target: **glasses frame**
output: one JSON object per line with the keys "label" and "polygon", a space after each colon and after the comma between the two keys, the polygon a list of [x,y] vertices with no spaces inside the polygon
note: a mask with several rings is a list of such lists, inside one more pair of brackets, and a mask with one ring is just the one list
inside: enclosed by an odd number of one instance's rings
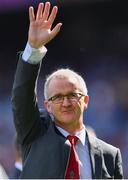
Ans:
{"label": "glasses frame", "polygon": [[[55,101],[57,97],[58,96],[59,96],[60,95],[56,95],[52,96],[53,97],[48,98],[48,101],[51,101],[55,104],[59,104],[63,103],[65,97],[67,97],[67,99],[71,102],[78,102],[81,98],[85,96],[84,94],[77,92],[79,93],[75,92],[70,93],[65,95],[61,95],[61,93],[60,96],[62,96],[62,100],[61,98],[59,103],[59,101],[57,102],[55,102]],[[70,95],[74,95],[74,99],[72,99],[71,100]],[[75,98],[76,95],[76,100]]]}

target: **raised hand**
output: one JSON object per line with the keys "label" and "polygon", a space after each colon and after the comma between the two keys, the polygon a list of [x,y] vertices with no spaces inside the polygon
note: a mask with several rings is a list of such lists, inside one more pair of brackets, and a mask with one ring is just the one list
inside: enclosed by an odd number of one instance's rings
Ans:
{"label": "raised hand", "polygon": [[32,47],[37,48],[41,47],[41,46],[46,44],[54,38],[58,33],[59,32],[62,25],[62,23],[58,23],[53,29],[52,27],[53,23],[56,17],[58,10],[57,6],[54,6],[50,14],[50,8],[51,7],[50,2],[46,2],[45,5],[43,3],[39,3],[36,15],[35,15],[33,6],[29,7],[29,17],[30,23],[29,27],[28,40],[29,43]]}

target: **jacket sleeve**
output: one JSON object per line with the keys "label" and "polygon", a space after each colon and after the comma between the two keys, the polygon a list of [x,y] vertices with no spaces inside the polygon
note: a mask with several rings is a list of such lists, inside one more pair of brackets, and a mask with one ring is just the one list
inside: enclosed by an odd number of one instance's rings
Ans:
{"label": "jacket sleeve", "polygon": [[28,143],[35,137],[36,137],[39,132],[41,127],[40,124],[41,123],[40,116],[37,103],[36,89],[36,84],[38,77],[38,76],[40,69],[41,64],[35,65],[33,65],[23,61],[20,55],[16,71],[14,81],[12,92],[12,107],[14,119],[14,123],[16,128],[18,138],[21,143],[28,142]]}
{"label": "jacket sleeve", "polygon": [[123,175],[123,171],[122,158],[120,150],[118,148],[117,153],[115,161],[115,170],[114,179],[123,179],[124,178]]}

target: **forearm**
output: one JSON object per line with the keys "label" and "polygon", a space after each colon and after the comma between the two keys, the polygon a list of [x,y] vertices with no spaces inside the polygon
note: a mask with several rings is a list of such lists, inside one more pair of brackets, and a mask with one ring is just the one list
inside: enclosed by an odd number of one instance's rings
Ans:
{"label": "forearm", "polygon": [[39,71],[40,64],[36,65],[32,65],[25,62],[21,59],[21,54],[18,63],[16,72],[15,77],[12,93],[12,106],[14,117],[14,121],[18,135],[21,141],[23,141],[28,134],[28,132],[30,132],[33,127],[33,126],[37,127],[37,123],[36,125],[35,122],[38,123],[38,121],[36,121],[39,117],[38,109],[37,105],[36,94],[35,90],[36,90],[35,84],[37,80]]}

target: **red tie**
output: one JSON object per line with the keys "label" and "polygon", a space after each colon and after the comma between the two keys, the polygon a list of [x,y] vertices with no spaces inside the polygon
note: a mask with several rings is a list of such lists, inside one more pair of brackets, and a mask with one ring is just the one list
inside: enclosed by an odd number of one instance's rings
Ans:
{"label": "red tie", "polygon": [[70,135],[66,138],[70,141],[71,145],[71,149],[68,165],[67,167],[65,179],[80,179],[80,172],[79,159],[76,151],[75,148],[76,143],[78,139],[76,136],[72,136]]}

